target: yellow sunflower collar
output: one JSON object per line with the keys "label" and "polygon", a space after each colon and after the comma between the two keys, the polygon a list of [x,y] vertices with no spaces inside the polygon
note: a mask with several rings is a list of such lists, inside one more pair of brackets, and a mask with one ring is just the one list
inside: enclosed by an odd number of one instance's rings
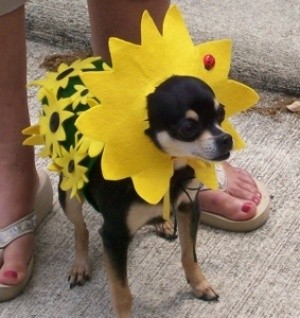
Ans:
{"label": "yellow sunflower collar", "polygon": [[[146,96],[153,92],[157,86],[172,75],[187,75],[199,78],[206,82],[213,90],[219,102],[226,106],[226,118],[222,127],[233,136],[235,149],[240,149],[245,145],[236,131],[228,121],[229,117],[253,106],[259,99],[254,90],[238,82],[228,79],[231,56],[231,41],[226,39],[194,45],[179,10],[175,6],[171,6],[164,19],[162,35],[158,30],[148,12],[144,12],[141,24],[141,46],[116,38],[110,38],[109,45],[112,61],[112,68],[108,70],[99,72],[84,72],[80,76],[84,84],[102,104],[91,108],[80,115],[75,124],[81,133],[88,138],[104,143],[101,165],[104,177],[109,180],[118,180],[130,177],[138,194],[147,202],[155,204],[168,194],[170,181],[174,171],[173,158],[159,150],[149,140],[144,132],[148,127],[146,103]],[[194,169],[196,177],[203,183],[211,188],[216,188],[218,184],[215,172],[214,164],[200,160],[185,158],[187,163]]]}

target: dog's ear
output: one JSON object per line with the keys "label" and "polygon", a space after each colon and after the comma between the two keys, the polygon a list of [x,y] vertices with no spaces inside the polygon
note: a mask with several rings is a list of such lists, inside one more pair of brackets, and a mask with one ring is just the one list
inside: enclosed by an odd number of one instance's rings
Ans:
{"label": "dog's ear", "polygon": [[170,93],[156,90],[156,91],[152,93],[147,96],[147,111],[148,115],[149,127],[144,132],[160,150],[161,147],[157,139],[157,134],[161,131],[167,129],[172,122],[172,118],[176,113],[176,101],[174,97]]}

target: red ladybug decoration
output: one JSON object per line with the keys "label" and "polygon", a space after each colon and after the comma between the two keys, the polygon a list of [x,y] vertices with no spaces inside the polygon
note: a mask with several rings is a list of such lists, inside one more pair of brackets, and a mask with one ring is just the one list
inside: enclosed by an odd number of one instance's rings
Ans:
{"label": "red ladybug decoration", "polygon": [[216,62],[214,56],[213,56],[209,54],[208,54],[204,56],[203,61],[204,65],[206,70],[210,70],[214,68]]}

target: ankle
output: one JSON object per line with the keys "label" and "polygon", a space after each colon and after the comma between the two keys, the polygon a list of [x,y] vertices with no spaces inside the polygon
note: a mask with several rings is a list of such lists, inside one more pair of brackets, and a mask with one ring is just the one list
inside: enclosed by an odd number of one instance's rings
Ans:
{"label": "ankle", "polygon": [[32,152],[21,145],[15,144],[0,144],[0,228],[3,228],[32,212],[33,208],[35,194],[37,187],[37,176],[34,163],[34,158]]}

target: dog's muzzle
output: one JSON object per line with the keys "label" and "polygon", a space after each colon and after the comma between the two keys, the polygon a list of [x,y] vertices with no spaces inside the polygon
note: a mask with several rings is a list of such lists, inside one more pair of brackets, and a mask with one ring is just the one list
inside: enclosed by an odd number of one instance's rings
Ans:
{"label": "dog's muzzle", "polygon": [[202,158],[206,160],[215,161],[222,161],[228,159],[230,155],[230,151],[232,150],[233,144],[232,136],[226,133],[223,132],[205,139],[201,141],[196,150],[194,153],[197,156]]}
{"label": "dog's muzzle", "polygon": [[230,157],[230,152],[232,149],[233,145],[233,141],[232,136],[226,133],[223,133],[219,135],[214,137],[215,146],[216,152],[214,157],[210,160],[220,161],[228,159],[229,155]]}

